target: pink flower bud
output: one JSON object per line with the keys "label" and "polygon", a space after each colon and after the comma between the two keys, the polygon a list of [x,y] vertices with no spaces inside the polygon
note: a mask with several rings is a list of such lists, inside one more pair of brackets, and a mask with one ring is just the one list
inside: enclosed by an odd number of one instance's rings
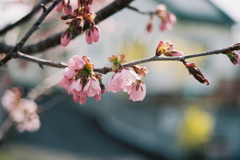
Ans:
{"label": "pink flower bud", "polygon": [[61,40],[61,45],[65,47],[70,43],[72,36],[71,32],[67,30],[67,31],[62,34],[61,38],[60,42]]}
{"label": "pink flower bud", "polygon": [[164,53],[165,56],[176,57],[182,56],[185,54],[183,52],[175,50],[172,50]]}
{"label": "pink flower bud", "polygon": [[58,12],[61,12],[65,5],[65,1],[63,0],[61,2],[60,1],[56,7],[56,11]]}
{"label": "pink flower bud", "polygon": [[70,15],[68,14],[72,14],[72,7],[70,3],[67,3],[67,5],[65,5],[64,10],[65,14]]}
{"label": "pink flower bud", "polygon": [[134,70],[141,78],[146,76],[146,72],[147,74],[149,72],[146,67],[141,67],[136,65],[134,66],[133,67]]}
{"label": "pink flower bud", "polygon": [[152,23],[148,23],[147,27],[146,28],[146,29],[148,33],[152,32],[153,27]]}
{"label": "pink flower bud", "polygon": [[232,63],[236,66],[238,66],[238,64],[240,61],[240,56],[237,52],[233,51],[231,51],[225,54],[229,57],[229,58]]}
{"label": "pink flower bud", "polygon": [[157,47],[156,52],[156,56],[159,56],[164,53],[168,51],[169,50],[173,49],[173,47],[172,43],[168,41],[164,42],[165,41],[160,41]]}
{"label": "pink flower bud", "polygon": [[184,61],[183,63],[186,67],[188,69],[189,73],[193,75],[195,79],[199,81],[201,83],[206,83],[208,85],[211,83],[207,80],[199,69],[200,68],[197,68],[195,63],[192,63]]}
{"label": "pink flower bud", "polygon": [[97,42],[99,40],[100,36],[100,32],[97,26],[95,25],[91,27],[91,28],[86,31],[86,41],[88,44],[92,44],[93,42]]}

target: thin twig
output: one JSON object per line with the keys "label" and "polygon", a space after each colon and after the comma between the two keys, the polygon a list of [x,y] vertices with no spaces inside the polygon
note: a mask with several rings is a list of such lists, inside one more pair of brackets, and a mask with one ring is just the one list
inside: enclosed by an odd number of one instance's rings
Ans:
{"label": "thin twig", "polygon": [[26,15],[16,22],[7,26],[4,28],[0,30],[0,35],[4,34],[5,33],[15,27],[27,21],[28,20],[36,13],[41,9],[41,5],[39,4],[45,4],[50,2],[52,0],[41,0],[41,2],[36,5],[32,10],[31,12]]}
{"label": "thin twig", "polygon": [[145,11],[141,11],[137,8],[129,5],[126,7],[129,9],[137,12],[145,15],[151,15],[156,14],[156,12],[148,11],[149,12]]}
{"label": "thin twig", "polygon": [[[155,56],[143,59],[142,59],[128,63],[123,64],[123,67],[132,67],[135,65],[141,64],[154,61],[183,61],[187,59],[197,57],[206,56],[210,55],[223,53],[223,54],[227,52],[236,50],[240,50],[240,43],[235,44],[235,45],[221,49],[210,51],[193,54],[184,56],[176,57],[161,57]],[[62,62],[55,62],[35,57],[21,53],[17,53],[17,58],[25,59],[26,60],[39,64],[41,68],[45,65],[58,68],[64,68],[68,65]],[[111,68],[107,67],[102,67],[104,68],[95,68],[94,71],[100,73],[105,74],[109,72],[111,72]]]}
{"label": "thin twig", "polygon": [[67,64],[66,64],[62,62],[58,63],[60,62],[54,62],[52,61],[39,58],[38,58],[28,55],[18,52],[17,55],[16,59],[17,58],[24,59],[28,61],[30,61],[36,63],[43,69],[43,65],[54,67],[59,68],[63,68],[67,67]]}

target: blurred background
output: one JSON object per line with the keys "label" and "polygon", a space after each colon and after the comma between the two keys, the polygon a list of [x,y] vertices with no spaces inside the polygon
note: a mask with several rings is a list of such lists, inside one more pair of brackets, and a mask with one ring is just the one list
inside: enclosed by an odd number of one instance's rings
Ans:
{"label": "blurred background", "polygon": [[[188,62],[196,62],[198,66],[210,83],[210,85],[202,84],[194,79],[180,62],[153,62],[140,65],[148,67],[149,72],[144,79],[147,89],[147,97],[141,102],[131,102],[125,92],[113,93],[106,92],[99,101],[89,97],[84,105],[74,103],[71,96],[57,84],[61,77],[62,70],[45,66],[43,71],[38,65],[19,59],[12,60],[4,67],[0,68],[0,94],[12,86],[19,86],[24,89],[26,95],[32,90],[44,93],[36,101],[43,111],[40,115],[41,127],[38,132],[30,133],[26,132],[22,133],[14,132],[0,147],[0,159],[7,160],[32,159],[36,160],[49,159],[57,160],[61,159],[76,160],[74,159],[131,160],[162,159],[171,160],[181,159],[198,160],[234,160],[240,159],[240,76],[240,68],[233,65],[226,55],[221,54],[189,59]],[[156,5],[165,4],[170,12],[174,13],[177,17],[177,22],[170,31],[160,32],[160,20],[154,16],[153,33],[147,33],[146,26],[150,16],[140,14],[126,8],[98,24],[101,31],[100,41],[91,45],[86,44],[84,35],[77,36],[67,47],[57,46],[40,53],[35,53],[34,56],[56,61],[61,61],[65,62],[74,55],[87,55],[97,68],[111,65],[106,59],[112,55],[125,54],[127,62],[153,56],[160,40],[172,42],[176,50],[183,51],[186,55],[219,49],[232,45],[240,41],[240,16],[238,7],[240,2],[236,0],[221,1],[217,0],[135,0],[131,5],[143,11],[155,11]],[[0,0],[0,29],[15,22],[32,10],[39,1],[19,0]],[[44,21],[28,41],[26,45],[35,43],[53,34],[63,31],[67,28],[64,21],[59,18],[62,14],[54,10]],[[40,15],[41,10],[28,21],[12,29],[0,36],[0,42],[12,46],[17,43]],[[94,0],[93,10],[97,11],[111,2],[111,0]],[[0,110],[0,123],[2,124],[7,116],[1,105]],[[112,73],[103,76],[103,81],[106,86]]]}

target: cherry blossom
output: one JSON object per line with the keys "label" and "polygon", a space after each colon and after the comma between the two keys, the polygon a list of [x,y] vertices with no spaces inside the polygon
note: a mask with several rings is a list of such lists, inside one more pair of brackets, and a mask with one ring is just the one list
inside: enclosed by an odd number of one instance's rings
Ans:
{"label": "cherry blossom", "polygon": [[115,92],[120,92],[118,91],[122,90],[126,92],[127,92],[127,87],[133,85],[131,84],[135,82],[135,81],[140,79],[140,76],[136,74],[136,73],[131,70],[127,69],[120,69],[117,73],[116,72],[110,80],[109,79],[108,86],[108,91]]}
{"label": "cherry blossom", "polygon": [[157,15],[162,21],[160,26],[160,30],[163,31],[169,30],[171,29],[173,24],[176,23],[176,19],[177,20],[175,15],[172,13],[167,11],[167,7],[165,5],[161,4],[156,7],[157,12],[156,10]]}
{"label": "cherry blossom", "polygon": [[94,69],[93,65],[88,57],[84,56],[81,57],[77,55],[74,56],[68,60],[68,67],[65,68],[62,74],[62,76],[63,76],[59,82],[59,85],[68,90],[68,94],[72,94],[75,102],[79,102],[80,104],[84,104],[86,101],[87,97],[93,97],[97,100],[100,100],[101,98],[100,94],[103,94],[105,88],[101,81],[102,81],[101,76],[100,74],[96,74],[93,70]]}
{"label": "cherry blossom", "polygon": [[1,100],[3,106],[9,114],[9,117],[15,122],[17,130],[20,132],[27,131],[34,132],[32,131],[37,131],[40,127],[40,122],[39,117],[37,114],[38,107],[36,103],[32,100],[21,98],[21,93],[19,89],[17,88],[13,88],[10,90],[6,90]]}
{"label": "cherry blossom", "polygon": [[130,86],[128,86],[128,92],[130,96],[129,97],[130,100],[135,101],[141,101],[145,98],[146,92],[146,86],[144,82],[140,80],[138,80]]}

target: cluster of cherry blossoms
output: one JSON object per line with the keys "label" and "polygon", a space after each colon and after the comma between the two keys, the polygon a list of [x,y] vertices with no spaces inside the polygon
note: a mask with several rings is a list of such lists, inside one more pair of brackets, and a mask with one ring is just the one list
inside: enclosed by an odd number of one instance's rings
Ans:
{"label": "cluster of cherry blossoms", "polygon": [[115,71],[115,73],[108,83],[108,91],[115,92],[113,93],[118,92],[122,90],[130,95],[129,99],[133,101],[141,101],[145,98],[146,92],[146,87],[145,83],[140,79],[145,76],[147,72],[148,74],[148,70],[144,67],[137,66],[133,66],[134,71],[131,70],[127,68],[124,68],[121,64],[125,62],[124,60],[125,56],[123,55],[117,56],[113,55],[113,56],[108,58],[109,61],[113,64],[111,68],[114,73]]}
{"label": "cluster of cherry blossoms", "polygon": [[62,87],[67,89],[68,90],[68,94],[72,94],[75,102],[79,102],[80,104],[84,104],[86,101],[87,97],[93,97],[97,100],[101,100],[101,94],[104,94],[105,88],[104,84],[102,82],[101,74],[98,74],[93,71],[94,67],[95,66],[91,63],[89,58],[85,56],[81,57],[77,55],[69,59],[68,63],[68,67],[65,68],[63,72],[63,76],[59,83]]}
{"label": "cluster of cherry blossoms", "polygon": [[[78,102],[83,105],[86,101],[87,97],[93,97],[97,100],[101,100],[101,94],[104,94],[105,90],[105,86],[102,82],[101,74],[94,73],[94,65],[91,63],[89,58],[85,56],[81,57],[76,55],[68,60],[68,67],[65,68],[63,72],[63,76],[59,83],[62,87],[68,90],[68,94],[72,94],[75,102]],[[125,55],[120,55],[119,57],[115,56],[109,57],[109,61],[113,63],[111,69],[115,73],[108,83],[108,91],[114,92],[118,92],[122,90],[130,95],[129,99],[135,101],[140,101],[144,99],[146,94],[146,88],[145,84],[141,79],[149,71],[144,67],[142,68],[138,66],[133,67],[134,71],[133,71],[124,67],[120,64],[124,62]]]}
{"label": "cluster of cherry blossoms", "polygon": [[86,32],[86,43],[91,44],[98,41],[100,37],[100,33],[99,29],[95,24],[94,19],[95,21],[96,14],[90,11],[90,5],[92,4],[93,0],[77,0],[77,7],[74,11],[72,8],[72,5],[70,4],[70,0],[66,3],[65,0],[62,0],[56,7],[56,11],[60,12],[64,9],[65,14],[61,16],[62,21],[63,20],[71,20],[71,21],[66,23],[68,26],[67,30],[62,34],[61,39],[61,45],[65,47],[69,44],[72,38],[73,33],[77,33],[79,34],[83,33],[84,26],[86,22],[88,22],[90,27],[89,28]]}
{"label": "cluster of cherry blossoms", "polygon": [[172,26],[175,22],[176,24],[177,19],[175,15],[172,13],[168,11],[167,12],[167,7],[163,4],[161,4],[156,7],[156,11],[155,13],[151,13],[149,19],[149,21],[147,25],[146,30],[149,32],[151,32],[153,28],[153,15],[155,14],[159,17],[161,21],[160,28],[161,31],[164,31],[172,29]]}
{"label": "cluster of cherry blossoms", "polygon": [[11,88],[11,90],[6,90],[1,100],[2,105],[4,108],[8,113],[10,118],[15,122],[17,130],[20,132],[27,131],[34,132],[32,131],[37,131],[40,127],[40,122],[38,114],[37,115],[38,108],[37,104],[34,101],[22,98],[21,97],[21,91],[17,88]]}

